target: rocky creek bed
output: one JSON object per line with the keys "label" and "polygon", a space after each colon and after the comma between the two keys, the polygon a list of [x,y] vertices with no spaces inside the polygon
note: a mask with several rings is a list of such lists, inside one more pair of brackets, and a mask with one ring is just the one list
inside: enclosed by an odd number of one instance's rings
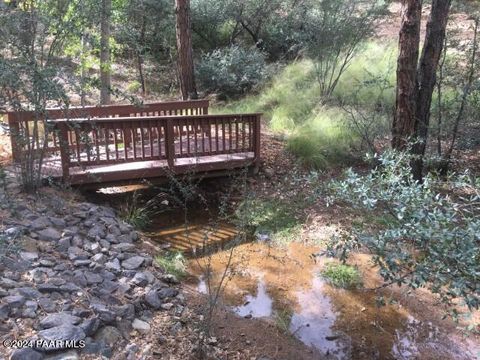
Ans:
{"label": "rocky creek bed", "polygon": [[[21,192],[18,185],[11,178],[6,190],[0,190],[0,242],[0,359],[22,360],[96,358],[138,359],[147,358],[175,359],[194,353],[198,336],[195,316],[186,306],[184,297],[174,276],[165,274],[155,263],[152,252],[141,246],[140,235],[129,225],[118,219],[113,209],[81,201],[74,193],[45,188],[40,195],[27,195]],[[69,341],[79,347],[75,349],[64,348],[69,343],[55,342],[57,340]],[[24,348],[14,348],[14,341],[25,340]],[[36,346],[35,340],[43,340],[40,347]],[[215,352],[213,344],[210,349]]]}

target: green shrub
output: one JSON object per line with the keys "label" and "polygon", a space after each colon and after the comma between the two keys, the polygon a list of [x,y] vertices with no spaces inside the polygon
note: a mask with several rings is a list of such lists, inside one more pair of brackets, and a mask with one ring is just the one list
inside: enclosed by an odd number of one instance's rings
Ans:
{"label": "green shrub", "polygon": [[237,46],[230,47],[216,50],[203,56],[201,60],[196,67],[197,75],[197,79],[202,90],[208,93],[217,93],[220,98],[229,98],[241,95],[258,87],[267,78],[267,70],[264,55],[255,48],[247,49]]}
{"label": "green shrub", "polygon": [[143,204],[141,203],[139,198],[140,194],[135,191],[132,196],[131,199],[126,202],[124,206],[121,207],[120,212],[120,216],[123,220],[131,225],[135,228],[139,230],[143,230],[147,228],[151,223],[151,218],[155,215],[156,211],[155,204],[153,199]]}
{"label": "green shrub", "polygon": [[164,269],[166,273],[177,276],[177,279],[181,279],[186,273],[186,260],[182,253],[177,251],[178,252],[166,252],[166,253],[156,257],[156,262]]}
{"label": "green shrub", "polygon": [[413,288],[425,287],[440,295],[441,300],[449,304],[455,299],[460,298],[471,309],[480,307],[480,229],[480,179],[467,174],[451,176],[446,182],[429,173],[422,184],[414,180],[410,169],[411,155],[389,151],[374,160],[380,165],[363,176],[350,170],[346,172],[344,179],[332,182],[330,186],[332,197],[329,201],[337,199],[348,203],[353,207],[372,212],[392,215],[391,220],[379,229],[366,230],[353,228],[351,232],[333,239],[330,248],[331,254],[335,254],[344,260],[352,250],[365,246],[373,255],[373,260],[385,282],[400,285],[404,284]]}
{"label": "green shrub", "polygon": [[352,159],[351,150],[352,147],[357,141],[356,137],[350,133],[343,120],[344,115],[339,109],[320,109],[315,117],[310,119],[296,130],[287,140],[287,149],[291,152],[306,166],[317,169],[324,169],[332,165],[348,163]]}
{"label": "green shrub", "polygon": [[351,266],[344,264],[333,263],[329,263],[322,269],[321,273],[324,278],[335,287],[348,288],[353,288],[359,286],[361,283],[361,277],[357,268],[353,266]]}

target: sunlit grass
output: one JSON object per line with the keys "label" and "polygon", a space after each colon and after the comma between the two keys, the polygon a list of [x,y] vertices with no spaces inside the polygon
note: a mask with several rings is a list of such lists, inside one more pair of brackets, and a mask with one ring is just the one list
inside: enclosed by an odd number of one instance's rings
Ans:
{"label": "sunlit grass", "polygon": [[336,287],[345,288],[352,288],[357,287],[361,285],[361,277],[359,272],[356,267],[344,264],[332,263],[328,263],[321,272],[321,275],[331,284]]}
{"label": "sunlit grass", "polygon": [[[358,139],[344,122],[346,116],[342,106],[355,105],[373,111],[378,106],[394,106],[394,93],[396,54],[396,45],[388,43],[369,42],[352,61],[344,74],[340,79],[332,97],[328,99],[321,98],[312,60],[305,59],[294,62],[280,69],[278,73],[260,93],[213,109],[213,112],[241,113],[246,112],[263,112],[265,121],[272,132],[284,135],[287,139],[287,148],[306,166],[321,169],[333,166],[349,164],[352,158],[352,150],[358,143]],[[378,125],[385,129],[384,123]],[[379,121],[386,119],[379,117]]]}

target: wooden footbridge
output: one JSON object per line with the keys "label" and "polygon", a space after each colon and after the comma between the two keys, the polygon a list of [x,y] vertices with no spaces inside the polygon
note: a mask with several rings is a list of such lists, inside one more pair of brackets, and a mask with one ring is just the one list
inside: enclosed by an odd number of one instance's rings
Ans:
{"label": "wooden footbridge", "polygon": [[13,160],[17,163],[32,160],[37,164],[42,163],[42,176],[57,180],[61,180],[72,185],[127,182],[143,179],[158,179],[177,174],[194,173],[198,175],[215,176],[235,169],[247,167],[258,168],[260,159],[260,127],[261,113],[244,114],[208,115],[209,100],[161,102],[139,105],[120,105],[47,110],[42,116],[27,111],[7,113],[11,135]]}

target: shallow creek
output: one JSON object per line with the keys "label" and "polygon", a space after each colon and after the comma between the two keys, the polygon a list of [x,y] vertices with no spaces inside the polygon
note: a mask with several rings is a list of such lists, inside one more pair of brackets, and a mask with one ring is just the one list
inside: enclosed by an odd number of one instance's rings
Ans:
{"label": "shallow creek", "polygon": [[[406,289],[379,292],[367,291],[361,289],[347,290],[331,287],[319,273],[326,262],[334,260],[313,256],[320,250],[316,247],[295,243],[279,248],[263,242],[251,242],[236,246],[230,259],[230,250],[223,250],[206,257],[197,257],[189,261],[189,272],[194,275],[192,283],[200,293],[208,295],[209,289],[216,289],[230,260],[225,280],[226,285],[222,297],[222,302],[239,316],[273,322],[305,344],[314,348],[328,359],[475,359],[474,352],[478,354],[478,346],[472,341],[463,342],[457,332],[452,337],[451,330],[442,331],[439,326],[428,320],[432,309],[420,310],[415,302],[415,313],[409,311]],[[380,282],[370,264],[368,256],[359,254],[352,261],[361,270],[364,286],[370,288],[378,286]],[[204,231],[217,239],[218,233],[226,234],[231,232],[230,226],[222,230],[221,225],[215,230]],[[378,306],[376,299],[380,294],[386,298],[387,305]],[[206,280],[205,273],[208,268],[211,274],[210,281]],[[162,241],[163,228],[156,239]],[[202,232],[202,228],[197,225],[196,231]],[[176,241],[168,236],[169,242]]]}
{"label": "shallow creek", "polygon": [[[316,256],[320,248],[306,244],[294,243],[280,247],[259,240],[234,246],[233,257],[230,249],[213,252],[208,256],[190,256],[188,272],[192,275],[188,281],[201,294],[208,295],[209,290],[217,287],[228,265],[225,280],[226,285],[220,301],[239,317],[250,318],[254,321],[270,321],[322,355],[323,359],[480,359],[480,346],[476,338],[463,339],[460,333],[451,322],[440,320],[443,313],[441,307],[437,306],[432,295],[425,291],[416,291],[413,295],[404,288],[383,289],[379,291],[368,291],[361,288],[349,290],[334,288],[321,277],[322,266],[333,259]],[[220,248],[234,238],[237,232],[232,225],[217,222],[214,229],[201,209],[196,209],[187,228],[183,223],[183,214],[176,212],[167,212],[157,218],[147,235],[153,240],[175,249],[199,248],[207,242]],[[351,264],[357,266],[362,276],[363,288],[375,288],[381,283],[366,254],[358,254],[351,259]],[[377,299],[381,294],[386,304],[379,307]],[[206,270],[211,274],[209,281],[205,278]]]}

